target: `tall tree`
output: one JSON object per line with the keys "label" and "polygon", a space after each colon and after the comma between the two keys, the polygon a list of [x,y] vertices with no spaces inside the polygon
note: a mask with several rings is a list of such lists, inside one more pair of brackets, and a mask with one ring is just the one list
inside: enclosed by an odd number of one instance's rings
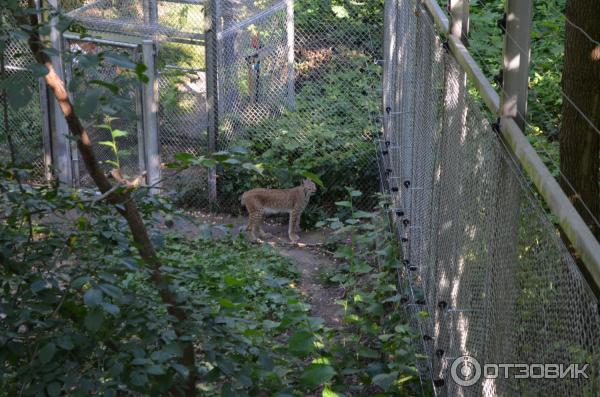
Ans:
{"label": "tall tree", "polygon": [[566,95],[563,105],[563,119],[560,134],[561,185],[572,201],[577,209],[596,237],[600,240],[600,228],[596,222],[600,217],[600,40],[600,2],[596,0],[566,0],[566,27],[565,60],[563,75],[563,90]]}

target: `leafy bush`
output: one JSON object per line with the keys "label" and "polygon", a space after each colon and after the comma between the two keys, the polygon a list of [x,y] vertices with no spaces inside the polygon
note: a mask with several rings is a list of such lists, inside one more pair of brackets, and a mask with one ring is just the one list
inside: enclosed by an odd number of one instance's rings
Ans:
{"label": "leafy bush", "polygon": [[[238,198],[247,189],[258,186],[283,188],[295,186],[308,171],[320,177],[324,186],[311,200],[306,219],[308,224],[313,224],[327,214],[335,211],[335,202],[345,195],[345,186],[351,184],[367,191],[377,191],[379,187],[374,142],[377,131],[369,116],[377,112],[379,105],[378,99],[372,92],[380,73],[380,66],[372,64],[367,56],[347,50],[340,50],[337,61],[351,64],[342,68],[336,68],[336,62],[332,62],[324,73],[326,77],[305,82],[296,95],[296,109],[287,111],[279,117],[246,127],[244,135],[233,143],[248,148],[256,162],[262,164],[265,169],[264,175],[244,173],[223,173],[219,180],[220,194]],[[371,208],[376,203],[368,196],[359,205]],[[232,210],[240,207],[236,205]]]}

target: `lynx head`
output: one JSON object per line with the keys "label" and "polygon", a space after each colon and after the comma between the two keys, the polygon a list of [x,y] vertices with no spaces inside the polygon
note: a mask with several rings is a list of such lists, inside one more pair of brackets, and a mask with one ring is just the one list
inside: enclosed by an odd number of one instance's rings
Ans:
{"label": "lynx head", "polygon": [[302,186],[304,189],[304,191],[311,194],[316,192],[317,188],[315,184],[312,180],[308,179],[306,179],[302,182]]}

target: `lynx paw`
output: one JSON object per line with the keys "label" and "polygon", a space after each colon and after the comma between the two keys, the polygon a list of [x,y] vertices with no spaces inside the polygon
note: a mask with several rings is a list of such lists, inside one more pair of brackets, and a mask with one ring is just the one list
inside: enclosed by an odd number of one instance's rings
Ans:
{"label": "lynx paw", "polygon": [[290,241],[295,242],[299,240],[301,238],[296,234],[291,234],[293,235],[289,235],[289,237]]}

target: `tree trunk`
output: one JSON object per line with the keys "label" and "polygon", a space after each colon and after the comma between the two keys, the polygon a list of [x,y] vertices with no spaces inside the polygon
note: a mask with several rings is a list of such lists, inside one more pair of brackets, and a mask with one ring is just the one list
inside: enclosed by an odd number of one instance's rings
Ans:
{"label": "tree trunk", "polygon": [[563,118],[560,133],[560,149],[561,185],[595,236],[600,240],[600,228],[597,223],[600,216],[600,131],[600,99],[600,27],[600,2],[596,0],[567,0],[566,15],[565,61],[563,75],[563,90],[568,98],[563,98]]}
{"label": "tree trunk", "polygon": [[[70,134],[77,138],[77,146],[87,170],[99,190],[103,193],[111,192],[113,185],[102,169],[95,155],[88,132],[76,114],[67,92],[65,84],[56,72],[49,57],[44,51],[44,46],[38,31],[39,27],[37,15],[31,14],[28,22],[33,28],[29,34],[29,46],[37,62],[47,67],[48,72],[44,78],[47,85],[53,93],[67,122]],[[179,307],[175,295],[169,288],[168,283],[160,269],[161,264],[154,247],[149,237],[146,227],[134,201],[127,191],[114,190],[106,198],[111,204],[116,205],[119,212],[126,220],[132,234],[135,245],[142,259],[152,270],[151,278],[158,290],[162,300],[167,306],[168,313],[176,318],[178,322],[174,326],[176,332],[182,335],[180,324],[189,320],[185,311]],[[193,397],[197,394],[195,387],[197,376],[194,347],[192,342],[187,342],[184,348],[181,364],[187,367],[189,372],[184,395],[188,397]],[[176,396],[182,395],[174,388],[171,393]],[[35,9],[35,4],[30,0],[29,5],[30,9]]]}

